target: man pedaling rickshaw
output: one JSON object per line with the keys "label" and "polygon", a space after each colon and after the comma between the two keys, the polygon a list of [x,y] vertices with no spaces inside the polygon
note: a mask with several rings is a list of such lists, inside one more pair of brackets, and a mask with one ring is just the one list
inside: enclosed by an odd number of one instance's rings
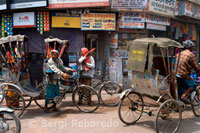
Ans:
{"label": "man pedaling rickshaw", "polygon": [[[53,72],[54,73],[49,76],[49,82],[46,89],[46,94],[45,98],[48,98],[45,101],[45,105],[44,112],[47,113],[50,111],[48,109],[49,99],[54,99],[55,97],[60,95],[58,81],[59,77],[61,77],[61,76],[65,79],[69,78],[68,77],[68,76],[67,72],[71,72],[69,71],[75,72],[75,70],[70,68],[65,67],[63,64],[62,60],[59,57],[58,59],[59,53],[57,50],[52,50],[51,53],[51,57],[48,61],[48,65],[51,71],[52,70]],[[57,111],[56,104],[54,101],[53,110],[56,111]]]}
{"label": "man pedaling rickshaw", "polygon": [[195,91],[196,89],[196,84],[192,78],[190,76],[193,70],[195,70],[198,75],[200,75],[200,69],[197,60],[195,56],[192,52],[193,48],[195,44],[190,40],[187,40],[183,42],[183,44],[184,48],[186,49],[178,54],[177,55],[178,58],[180,56],[177,73],[178,92],[178,93],[180,101],[181,100],[185,102],[187,102],[189,94]]}

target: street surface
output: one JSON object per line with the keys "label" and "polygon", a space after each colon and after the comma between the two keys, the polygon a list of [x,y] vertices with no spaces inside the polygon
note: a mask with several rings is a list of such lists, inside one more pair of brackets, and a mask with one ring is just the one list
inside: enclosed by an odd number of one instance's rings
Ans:
{"label": "street surface", "polygon": [[[140,120],[134,125],[127,126],[122,123],[118,117],[118,107],[105,107],[101,105],[97,111],[93,113],[84,113],[80,112],[77,108],[73,106],[70,95],[66,99],[59,108],[61,112],[44,113],[43,110],[36,106],[34,102],[32,102],[31,106],[27,109],[21,119],[22,133],[81,133],[132,133],[130,132],[139,133],[155,133],[154,126],[155,116],[150,117],[146,114],[143,114]],[[177,133],[200,133],[200,118],[195,118],[192,111],[189,107],[186,111],[182,113],[182,120],[181,125]]]}

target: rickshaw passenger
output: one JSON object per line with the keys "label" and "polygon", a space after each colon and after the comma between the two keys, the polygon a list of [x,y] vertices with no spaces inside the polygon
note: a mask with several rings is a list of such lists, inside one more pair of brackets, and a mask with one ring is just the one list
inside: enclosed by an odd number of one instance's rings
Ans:
{"label": "rickshaw passenger", "polygon": [[[49,84],[47,86],[46,90],[47,90],[45,98],[47,98],[45,101],[45,107],[44,112],[48,113],[49,112],[48,107],[49,102],[48,98],[50,99],[56,98],[55,97],[60,95],[58,81],[59,77],[61,76],[66,79],[68,78],[68,76],[67,72],[71,71],[75,71],[74,69],[68,68],[63,66],[63,63],[61,59],[59,57],[58,59],[59,53],[57,50],[52,50],[51,53],[51,57],[48,61],[48,65],[49,67],[53,72],[53,74],[51,75],[49,75]],[[54,104],[53,106],[53,110],[57,112],[56,103],[52,103]]]}
{"label": "rickshaw passenger", "polygon": [[187,101],[187,98],[188,94],[195,90],[196,90],[196,83],[192,80],[190,76],[193,69],[195,70],[198,75],[200,75],[200,68],[199,68],[197,60],[195,56],[192,52],[193,48],[195,44],[190,40],[187,40],[183,42],[183,44],[184,48],[186,49],[178,54],[177,55],[178,58],[180,53],[179,65],[178,66],[177,76],[178,90],[179,98],[184,101]]}

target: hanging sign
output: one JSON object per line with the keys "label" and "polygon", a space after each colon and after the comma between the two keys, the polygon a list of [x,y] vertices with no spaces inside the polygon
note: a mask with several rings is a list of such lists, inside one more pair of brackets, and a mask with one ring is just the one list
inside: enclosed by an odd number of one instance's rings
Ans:
{"label": "hanging sign", "polygon": [[177,16],[186,16],[198,19],[200,19],[200,6],[194,4],[189,2],[182,1],[178,1],[176,5],[176,9],[175,14]]}
{"label": "hanging sign", "polygon": [[39,7],[43,7],[47,6],[47,0],[11,0],[10,3],[10,7],[11,9],[15,9],[30,8]]}
{"label": "hanging sign", "polygon": [[157,24],[169,26],[170,24],[170,18],[168,18],[164,17],[151,14],[147,14],[145,15],[146,19],[146,22],[149,23]]}
{"label": "hanging sign", "polygon": [[32,27],[35,27],[35,16],[34,12],[25,12],[21,13],[13,13],[13,27],[16,28]]}
{"label": "hanging sign", "polygon": [[68,8],[83,7],[97,7],[106,6],[110,6],[110,4],[109,0],[49,0],[49,8]]}
{"label": "hanging sign", "polygon": [[89,13],[87,14],[82,14],[81,19],[81,29],[84,30],[105,30],[114,31],[116,28],[116,21],[115,14],[113,13]]}
{"label": "hanging sign", "polygon": [[130,29],[144,29],[145,24],[144,23],[140,23],[126,22],[121,22],[119,26],[119,28]]}
{"label": "hanging sign", "polygon": [[154,30],[166,31],[166,26],[155,24],[153,24],[147,23],[147,29]]}
{"label": "hanging sign", "polygon": [[78,14],[60,13],[54,12],[52,14],[52,27],[61,28],[81,28],[81,22],[80,15]]}
{"label": "hanging sign", "polygon": [[147,0],[112,0],[111,8],[116,9],[145,9],[146,7]]}
{"label": "hanging sign", "polygon": [[6,10],[7,8],[7,4],[6,0],[0,0],[0,10]]}
{"label": "hanging sign", "polygon": [[144,15],[145,17],[144,13],[140,12],[122,12],[124,13],[120,13],[120,18],[121,22],[134,22],[138,23],[145,22],[145,18]]}
{"label": "hanging sign", "polygon": [[164,15],[170,16],[174,16],[174,13],[176,4],[176,0],[149,0],[148,6],[147,7],[147,11],[149,11],[157,13]]}

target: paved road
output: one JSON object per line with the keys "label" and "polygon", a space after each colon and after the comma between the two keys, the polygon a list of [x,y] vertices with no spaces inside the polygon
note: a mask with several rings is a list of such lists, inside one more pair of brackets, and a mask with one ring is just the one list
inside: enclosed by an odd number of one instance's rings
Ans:
{"label": "paved road", "polygon": [[[91,114],[85,113],[81,113],[77,108],[73,106],[70,98],[68,97],[66,101],[62,104],[60,108],[60,112],[55,112],[46,114],[34,104],[27,109],[25,113],[21,119],[22,129],[22,133],[81,133],[123,133],[128,133],[132,132],[137,133],[154,133],[154,121],[155,117],[150,117],[145,114],[140,119],[136,125],[126,126],[119,120],[118,116],[117,107],[105,107],[101,106],[96,112]],[[200,118],[195,118],[191,110],[183,112],[183,119],[180,127],[178,133],[200,133]]]}

